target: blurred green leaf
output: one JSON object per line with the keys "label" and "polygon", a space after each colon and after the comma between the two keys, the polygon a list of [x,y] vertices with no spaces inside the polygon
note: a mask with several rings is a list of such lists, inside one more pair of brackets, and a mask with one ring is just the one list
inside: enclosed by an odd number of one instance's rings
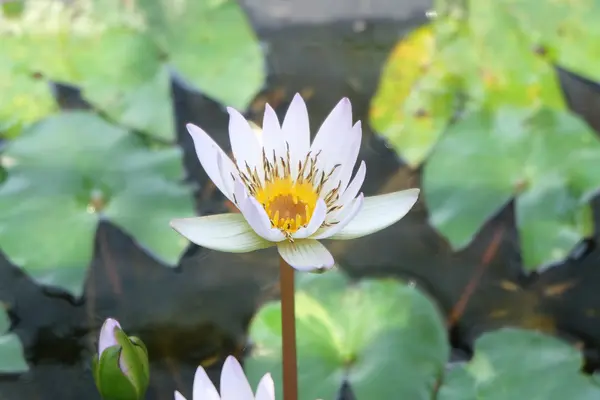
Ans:
{"label": "blurred green leaf", "polygon": [[557,0],[545,2],[542,8],[538,2],[528,0],[503,0],[505,9],[509,11],[519,23],[530,44],[547,53],[552,60],[562,67],[593,80],[600,81],[600,70],[598,66],[600,58],[600,23],[600,3],[596,0]]}
{"label": "blurred green leaf", "polygon": [[566,112],[545,109],[532,114],[525,109],[502,109],[494,113],[483,111],[471,114],[451,127],[442,139],[425,168],[423,182],[425,198],[430,211],[430,221],[450,242],[455,250],[467,246],[485,222],[516,196],[516,215],[521,243],[524,267],[528,270],[540,269],[565,258],[581,239],[592,234],[593,224],[589,207],[585,202],[600,188],[600,175],[591,172],[600,170],[600,143],[591,129],[579,118]]}
{"label": "blurred green leaf", "polygon": [[573,347],[555,338],[532,331],[505,328],[494,332],[485,334],[476,341],[474,358],[466,365],[456,367],[447,374],[438,393],[438,400],[474,400],[478,399],[493,400],[520,399],[537,400],[590,400],[600,398],[600,387],[593,384],[590,378],[579,373],[583,363],[581,354]]}
{"label": "blurred green leaf", "polygon": [[81,80],[80,85],[84,96],[90,103],[103,110],[113,119],[130,128],[146,132],[159,139],[169,142],[174,141],[174,121],[170,77],[167,67],[159,60],[160,56],[158,49],[149,37],[130,30],[113,29],[104,33],[93,41],[94,52],[83,51],[77,54],[77,67]]}
{"label": "blurred green leaf", "polygon": [[48,79],[81,87],[84,98],[111,118],[129,128],[141,131],[163,141],[174,141],[174,122],[169,69],[167,63],[171,64],[184,79],[209,96],[228,105],[244,110],[265,82],[265,68],[261,47],[238,3],[232,0],[183,0],[174,5],[171,1],[140,0],[127,2],[116,0],[37,0],[26,3],[21,18],[0,18],[0,38],[3,44],[3,50],[17,67],[27,75],[41,73]]}
{"label": "blurred green leaf", "polygon": [[2,12],[4,17],[11,18],[19,17],[22,13],[24,9],[24,0],[4,0],[2,3]]}
{"label": "blurred green leaf", "polygon": [[[416,289],[394,280],[364,280],[352,285],[341,272],[332,271],[323,275],[300,282],[296,294],[296,311],[298,364],[300,399],[333,399],[346,377],[358,399],[431,399],[438,378],[442,372],[449,353],[445,331],[438,313],[432,303]],[[263,373],[270,372],[276,384],[276,398],[282,398],[281,377],[281,308],[279,302],[266,304],[256,315],[250,327],[250,336],[255,346],[252,356],[245,363],[247,374],[255,388]]]}
{"label": "blurred green leaf", "polygon": [[404,40],[398,43],[386,62],[377,92],[371,103],[370,121],[374,129],[385,137],[393,148],[413,167],[418,166],[428,155],[454,113],[455,89],[452,85],[452,79],[445,66],[437,57],[436,39],[431,25],[427,25],[414,31]]}
{"label": "blurred green leaf", "polygon": [[[543,56],[536,53],[534,48],[528,42],[524,33],[514,18],[496,0],[469,0],[467,26],[475,64],[475,70],[462,71],[469,97],[473,100],[491,109],[507,106],[528,108],[542,106],[560,109],[565,107],[560,85],[552,64]],[[464,60],[464,54],[456,53],[453,58],[446,60],[450,63],[459,63]]]}
{"label": "blurred green leaf", "polygon": [[426,158],[454,115],[461,111],[470,111],[482,108],[493,110],[506,106],[536,109],[542,106],[564,110],[565,105],[558,79],[550,59],[538,53],[528,41],[515,18],[494,0],[471,0],[468,5],[468,13],[455,15],[451,13],[429,25],[421,27],[411,33],[397,45],[386,63],[376,95],[371,103],[370,120],[373,126],[411,166],[416,167]]}
{"label": "blurred green leaf", "polygon": [[0,219],[0,247],[11,261],[22,268],[39,283],[63,288],[76,296],[81,296],[88,265],[91,259],[98,217],[106,217],[135,238],[137,242],[167,264],[174,265],[188,243],[169,228],[169,219],[175,216],[191,215],[194,211],[189,189],[176,181],[183,176],[180,150],[175,148],[149,151],[138,137],[108,123],[91,113],[73,112],[50,117],[33,126],[12,142],[3,156],[10,177],[0,186],[0,209],[6,210]]}
{"label": "blurred green leaf", "polygon": [[600,386],[600,373],[597,372],[592,375],[593,382]]}
{"label": "blurred green leaf", "polygon": [[140,17],[127,2],[113,0],[77,0],[67,3],[55,0],[39,0],[27,3],[22,19],[6,21],[0,37],[6,45],[7,54],[20,69],[32,73],[41,73],[48,79],[81,87],[83,97],[95,107],[103,111],[111,118],[129,128],[141,131],[164,141],[174,141],[174,121],[169,74],[163,62],[158,48],[150,38],[143,33]]}
{"label": "blurred green leaf", "polygon": [[168,57],[170,62],[186,81],[193,85],[205,94],[224,104],[244,110],[264,84],[266,76],[264,61],[261,47],[239,3],[234,0],[180,0],[175,4],[170,0],[137,0],[146,16],[150,33]]}
{"label": "blurred green leaf", "polygon": [[29,369],[24,357],[23,347],[17,335],[13,333],[9,333],[10,325],[10,321],[5,309],[4,309],[0,303],[0,374],[5,373],[20,373],[25,372]]}
{"label": "blurred green leaf", "polygon": [[53,112],[57,107],[51,91],[49,83],[44,79],[40,77],[36,77],[26,71],[19,71],[13,64],[4,54],[0,54],[0,136],[14,137],[21,131],[22,127],[43,117]]}

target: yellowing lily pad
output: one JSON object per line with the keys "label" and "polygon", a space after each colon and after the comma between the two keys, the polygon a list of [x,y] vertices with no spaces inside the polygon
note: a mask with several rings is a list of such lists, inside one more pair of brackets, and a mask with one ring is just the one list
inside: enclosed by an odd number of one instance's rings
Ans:
{"label": "yellowing lily pad", "polygon": [[484,108],[494,111],[503,107],[520,107],[534,110],[540,107],[564,109],[565,103],[551,58],[536,49],[530,42],[520,24],[503,1],[483,0],[470,0],[466,6],[469,12],[445,15],[432,23],[416,29],[400,42],[392,52],[384,68],[377,93],[372,102],[370,112],[370,121],[376,131],[384,136],[401,157],[414,167],[420,165],[430,153],[454,115]]}
{"label": "yellowing lily pad", "polygon": [[[321,276],[301,276],[296,295],[296,310],[299,392],[299,400],[335,399],[344,379],[348,381],[357,399],[431,399],[438,379],[443,371],[449,352],[445,330],[435,306],[415,288],[394,280],[364,280],[353,284],[340,272],[332,271]],[[247,374],[254,388],[264,373],[271,372],[276,386],[276,398],[282,398],[281,375],[281,313],[280,302],[266,304],[254,318],[250,328],[250,337],[253,343],[253,352],[245,364]]]}
{"label": "yellowing lily pad", "polygon": [[8,172],[8,179],[0,185],[0,208],[3,212],[0,222],[0,248],[12,263],[22,268],[38,283],[62,288],[79,297],[82,293],[87,269],[92,257],[94,238],[99,218],[107,218],[135,238],[139,244],[167,264],[174,265],[187,245],[186,241],[170,229],[169,220],[174,216],[192,215],[194,211],[189,188],[177,182],[182,178],[181,151],[176,148],[149,150],[138,137],[87,112],[72,112],[49,117],[32,126],[10,144],[2,156]]}
{"label": "yellowing lily pad", "polygon": [[[474,52],[476,71],[465,75],[466,87],[472,99],[493,110],[503,106],[530,108],[535,108],[540,106],[563,109],[565,105],[560,86],[552,62],[541,54],[536,53],[535,48],[526,40],[525,33],[514,18],[501,3],[491,0],[471,0],[468,5],[469,9],[467,24],[472,51]],[[458,52],[449,62],[460,63],[462,55]]]}
{"label": "yellowing lily pad", "polygon": [[452,84],[452,77],[448,72],[446,66],[439,60],[435,34],[432,26],[428,25],[416,30],[394,48],[385,65],[377,92],[371,104],[370,115],[370,122],[376,131],[385,137],[390,144],[409,165],[417,166],[425,159],[443,131],[454,112],[455,90]]}

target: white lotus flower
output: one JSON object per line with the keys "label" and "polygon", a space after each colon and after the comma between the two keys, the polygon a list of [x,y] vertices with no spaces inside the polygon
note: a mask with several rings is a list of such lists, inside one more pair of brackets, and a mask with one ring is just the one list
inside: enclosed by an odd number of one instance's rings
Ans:
{"label": "white lotus flower", "polygon": [[351,176],[357,159],[362,137],[360,121],[353,125],[351,105],[347,98],[342,99],[324,121],[311,146],[308,114],[303,98],[296,94],[281,126],[272,107],[266,106],[261,134],[257,134],[243,116],[233,108],[227,108],[230,115],[229,132],[234,161],[199,127],[188,123],[187,128],[193,139],[198,158],[210,178],[221,192],[242,212],[172,220],[171,226],[190,241],[206,248],[229,252],[247,252],[276,245],[282,258],[294,268],[306,271],[332,267],[334,263],[332,255],[318,240],[323,239],[353,239],[373,233],[389,226],[405,216],[418,199],[419,189],[412,189],[366,198],[359,192],[365,178],[366,166],[362,161],[352,181]]}
{"label": "white lotus flower", "polygon": [[[195,376],[193,386],[193,400],[275,400],[274,388],[274,384],[270,374],[265,374],[259,383],[255,397],[239,362],[232,356],[228,356],[223,366],[220,381],[220,395],[202,367],[198,367]],[[175,400],[187,400],[177,391],[175,391]]]}

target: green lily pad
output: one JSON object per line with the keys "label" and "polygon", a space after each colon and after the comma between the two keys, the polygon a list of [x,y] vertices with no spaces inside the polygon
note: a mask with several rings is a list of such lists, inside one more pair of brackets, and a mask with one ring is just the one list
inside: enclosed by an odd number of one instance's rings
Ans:
{"label": "green lily pad", "polygon": [[149,37],[130,30],[115,30],[105,32],[93,44],[95,51],[78,53],[76,61],[81,79],[80,84],[83,96],[93,105],[106,112],[108,116],[126,127],[150,134],[154,137],[166,142],[173,142],[175,138],[175,130],[171,92],[171,78],[166,66],[160,59],[159,51]]}
{"label": "green lily pad", "polygon": [[390,144],[409,165],[416,167],[427,157],[454,113],[456,93],[451,76],[448,72],[447,66],[439,60],[435,34],[432,25],[426,25],[414,31],[396,46],[386,62],[376,95],[372,101],[369,116],[372,127],[387,139]]}
{"label": "green lily pad", "polygon": [[170,81],[170,77],[158,48],[149,36],[145,35],[138,21],[141,17],[129,9],[123,1],[107,0],[91,2],[87,0],[76,0],[69,3],[53,0],[39,0],[27,3],[22,18],[8,20],[0,38],[6,45],[8,55],[21,69],[30,73],[40,73],[52,80],[81,87],[83,97],[95,107],[104,112],[112,119],[129,128],[143,132],[163,141],[174,141],[175,133]]}
{"label": "green lily pad", "polygon": [[186,241],[170,229],[168,221],[175,216],[193,215],[194,210],[189,188],[177,182],[182,178],[181,151],[177,148],[154,150],[147,149],[140,138],[87,112],[62,113],[43,120],[26,131],[10,144],[3,156],[9,177],[0,187],[0,209],[5,210],[0,222],[0,248],[14,264],[21,267],[38,283],[62,288],[79,297],[82,293],[86,272],[92,256],[95,233],[99,218],[107,218],[135,238],[139,244],[167,264],[174,265],[187,245]]}
{"label": "green lily pad", "polygon": [[10,328],[10,320],[4,308],[0,305],[0,373],[18,373],[27,372],[29,369],[24,357],[23,347],[20,340],[16,334],[9,332]]}
{"label": "green lily pad", "polygon": [[592,375],[593,382],[597,384],[600,388],[600,373],[597,372]]}
{"label": "green lily pad", "polygon": [[573,347],[555,338],[531,331],[505,328],[491,333],[487,333],[476,341],[474,358],[466,365],[456,367],[447,374],[437,396],[441,400],[474,400],[478,399],[495,400],[515,399],[546,400],[590,400],[600,398],[600,387],[592,383],[591,378],[580,373],[583,362],[581,354]]}
{"label": "green lily pad", "polygon": [[425,168],[423,182],[424,194],[430,213],[430,221],[449,241],[453,248],[460,249],[468,245],[484,223],[492,217],[514,197],[524,267],[528,270],[541,269],[565,258],[581,239],[592,234],[593,226],[590,209],[586,202],[600,187],[600,177],[592,171],[600,169],[600,143],[591,129],[578,117],[567,112],[545,109],[532,114],[524,109],[501,109],[496,112],[480,111],[466,117],[451,127],[442,139]]}
{"label": "green lily pad", "polygon": [[24,0],[7,0],[2,3],[2,8],[1,10],[4,17],[10,18],[17,17],[21,15],[24,9]]}
{"label": "green lily pad", "polygon": [[266,78],[265,65],[261,47],[239,3],[234,0],[179,0],[175,6],[171,0],[137,0],[146,16],[151,34],[168,58],[170,63],[184,79],[208,96],[224,104],[244,110],[256,94],[263,86]]}
{"label": "green lily pad", "polygon": [[[415,288],[394,280],[363,280],[352,285],[341,272],[333,271],[316,277],[301,276],[296,293],[296,309],[299,399],[333,399],[346,378],[358,399],[431,399],[437,380],[441,375],[449,353],[445,330],[435,306]],[[250,337],[254,344],[253,353],[245,363],[246,373],[254,386],[265,372],[270,372],[276,384],[276,398],[282,398],[281,377],[281,310],[279,301],[264,306],[255,317],[250,328]]]}
{"label": "green lily pad", "polygon": [[40,73],[51,80],[80,87],[84,98],[112,119],[129,128],[146,133],[162,141],[173,142],[175,137],[169,66],[173,66],[179,74],[206,94],[224,103],[241,109],[246,107],[265,82],[265,68],[261,47],[238,3],[232,0],[181,1],[175,6],[169,1],[140,0],[128,2],[117,0],[75,0],[67,2],[56,0],[37,0],[26,3],[20,17],[0,18],[0,39],[3,45],[3,50],[17,67],[27,74]]}
{"label": "green lily pad", "polygon": [[[565,105],[559,81],[551,61],[541,54],[536,53],[534,48],[529,43],[523,31],[514,17],[495,0],[470,0],[468,6],[467,32],[471,43],[470,49],[474,63],[461,71],[463,75],[469,98],[493,110],[505,106],[529,108],[536,108],[540,106],[563,109]],[[459,68],[464,65],[465,52],[457,52],[447,59],[447,63],[453,63]]]}
{"label": "green lily pad", "polygon": [[600,81],[600,70],[597,65],[600,58],[600,48],[598,44],[600,40],[600,2],[593,0],[557,0],[545,3],[543,8],[538,3],[527,0],[504,0],[505,6],[518,21],[532,46],[536,46],[548,53],[551,59],[562,67],[596,81]]}
{"label": "green lily pad", "polygon": [[52,113],[57,107],[49,83],[44,79],[35,77],[28,73],[17,70],[11,61],[4,54],[0,54],[0,106],[0,136],[9,137],[13,137],[17,135],[24,126],[41,118]]}

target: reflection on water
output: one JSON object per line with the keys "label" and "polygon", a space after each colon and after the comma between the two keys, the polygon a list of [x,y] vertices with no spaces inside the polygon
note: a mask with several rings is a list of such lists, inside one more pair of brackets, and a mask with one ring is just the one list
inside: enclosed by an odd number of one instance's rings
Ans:
{"label": "reflection on water", "polygon": [[[109,224],[101,224],[97,234],[94,260],[89,272],[85,301],[80,303],[32,284],[25,276],[2,259],[0,266],[0,300],[11,306],[16,330],[26,347],[32,371],[19,377],[0,377],[0,399],[56,399],[97,398],[89,365],[97,333],[106,316],[117,318],[129,334],[140,336],[150,350],[152,376],[148,399],[171,399],[174,388],[190,388],[195,367],[200,363],[211,365],[207,370],[214,379],[226,354],[244,355],[246,326],[260,303],[277,296],[277,258],[273,249],[240,255],[212,252],[192,246],[176,269],[165,268],[135,246],[131,239]],[[593,288],[600,282],[599,253],[595,249],[583,259],[530,278],[522,276],[512,211],[509,207],[487,225],[471,247],[453,254],[444,240],[428,226],[422,200],[409,215],[393,227],[358,240],[327,243],[337,261],[353,276],[397,275],[412,280],[435,299],[447,317],[456,358],[468,356],[473,339],[484,330],[508,324],[545,329],[585,343],[589,349],[600,347],[600,300]],[[366,120],[369,100],[375,89],[380,66],[401,32],[420,21],[408,23],[381,21],[367,23],[358,33],[351,22],[328,26],[289,27],[260,33],[269,46],[272,73],[268,88],[258,99],[249,116],[259,118],[265,100],[273,104],[280,115],[296,90],[306,95],[314,129],[342,96],[351,97],[356,119]],[[195,156],[190,137],[183,132],[186,121],[198,123],[215,137],[218,143],[227,148],[227,115],[220,106],[196,94],[174,87],[179,138],[185,149],[185,161],[191,180],[199,184],[198,208],[203,214],[228,211],[224,198],[210,185]],[[402,166],[391,151],[371,134],[366,123],[360,158],[367,161],[368,170],[364,190],[367,195],[419,186],[419,173]],[[598,366],[598,353],[590,349],[586,354],[591,366]]]}

